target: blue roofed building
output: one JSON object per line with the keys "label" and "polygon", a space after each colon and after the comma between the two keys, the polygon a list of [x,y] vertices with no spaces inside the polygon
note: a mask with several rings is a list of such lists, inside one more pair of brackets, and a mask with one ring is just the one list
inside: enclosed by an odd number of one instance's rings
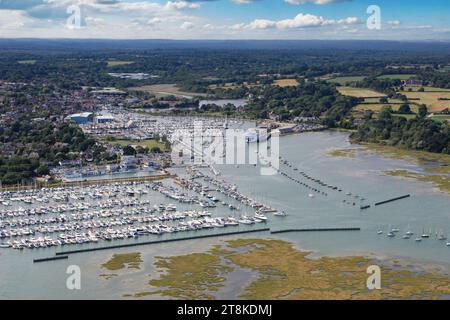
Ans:
{"label": "blue roofed building", "polygon": [[83,112],[85,113],[80,113],[69,115],[70,116],[66,117],[66,120],[79,124],[85,124],[93,121],[94,117],[93,113],[87,112]]}

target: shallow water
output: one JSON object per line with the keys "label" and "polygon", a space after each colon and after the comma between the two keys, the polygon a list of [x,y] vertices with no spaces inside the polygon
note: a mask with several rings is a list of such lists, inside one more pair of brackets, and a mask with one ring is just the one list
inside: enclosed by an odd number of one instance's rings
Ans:
{"label": "shallow water", "polygon": [[231,104],[238,108],[239,107],[245,106],[247,104],[247,100],[243,99],[217,99],[215,100],[200,100],[199,102],[199,106],[201,107],[205,105],[213,104],[218,106],[223,107],[229,104]]}
{"label": "shallow water", "polygon": [[[328,191],[328,197],[318,195],[313,198],[308,197],[310,191],[280,175],[261,177],[259,168],[251,165],[229,166],[217,166],[223,178],[238,185],[240,191],[288,213],[289,217],[281,218],[271,217],[268,226],[275,230],[290,228],[329,227],[361,227],[362,231],[350,232],[327,232],[293,233],[273,235],[266,233],[251,234],[244,237],[271,237],[292,241],[300,248],[313,251],[315,255],[375,254],[381,256],[403,257],[428,264],[442,265],[447,268],[450,264],[450,248],[435,238],[434,232],[438,230],[447,235],[450,231],[450,196],[436,190],[428,183],[381,175],[381,171],[396,169],[419,169],[417,164],[387,159],[372,155],[359,155],[355,158],[336,158],[327,156],[328,151],[337,148],[351,147],[347,140],[348,133],[328,131],[281,137],[280,144],[281,156],[312,176],[343,189],[343,193]],[[124,294],[150,290],[146,283],[150,279],[147,275],[155,271],[152,264],[154,256],[178,255],[196,251],[203,251],[231,237],[222,237],[185,241],[70,255],[69,260],[65,260],[33,264],[33,258],[50,256],[61,249],[18,250],[0,249],[0,299],[22,298],[93,299],[106,298],[119,299]],[[121,270],[115,273],[126,275],[108,280],[102,279],[99,275],[106,272],[99,267],[116,252],[143,252],[142,270]],[[360,201],[352,198],[356,205],[342,203],[351,198],[347,192],[365,197],[365,203],[369,204],[407,194],[412,194],[410,198],[361,211],[359,207]],[[79,265],[82,273],[82,290],[67,290],[66,285],[66,270],[69,265]],[[416,244],[414,235],[409,241],[400,237],[409,229],[419,235],[425,230],[433,229],[433,237]],[[174,202],[157,193],[149,193],[152,203]],[[395,226],[402,231],[394,238],[387,238],[385,233]],[[230,212],[219,205],[214,211],[214,215],[226,215]],[[201,208],[194,205],[176,205],[180,208]],[[159,236],[147,236],[142,241],[155,240]],[[294,176],[299,174],[290,169],[283,168]],[[381,236],[376,233],[380,229],[386,232]],[[236,231],[232,228],[215,232]],[[228,286],[226,292],[237,292]],[[192,234],[179,234],[178,236],[188,236]],[[233,236],[240,239],[245,236]],[[107,242],[98,245],[107,246]]]}

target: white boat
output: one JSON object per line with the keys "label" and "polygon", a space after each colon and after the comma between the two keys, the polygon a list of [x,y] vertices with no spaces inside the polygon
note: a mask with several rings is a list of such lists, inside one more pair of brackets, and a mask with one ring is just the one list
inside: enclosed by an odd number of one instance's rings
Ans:
{"label": "white boat", "polygon": [[255,223],[255,221],[250,220],[248,217],[244,216],[242,216],[241,219],[238,220],[239,223],[247,225],[251,225]]}
{"label": "white boat", "polygon": [[267,221],[267,217],[265,215],[257,213],[255,213],[254,218],[257,219],[265,221]]}
{"label": "white boat", "polygon": [[278,216],[283,217],[287,216],[287,213],[284,211],[277,211],[273,213],[274,216]]}
{"label": "white boat", "polygon": [[379,235],[383,234],[383,232],[384,231],[380,230],[376,233]]}

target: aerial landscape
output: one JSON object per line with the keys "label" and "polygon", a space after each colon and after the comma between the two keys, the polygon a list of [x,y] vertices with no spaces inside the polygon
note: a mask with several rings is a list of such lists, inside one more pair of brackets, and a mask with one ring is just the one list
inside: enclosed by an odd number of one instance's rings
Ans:
{"label": "aerial landscape", "polygon": [[450,300],[450,41],[449,4],[446,0],[404,1],[262,0],[171,1],[159,0],[89,0],[21,1],[0,0],[0,247],[0,300],[206,300]]}

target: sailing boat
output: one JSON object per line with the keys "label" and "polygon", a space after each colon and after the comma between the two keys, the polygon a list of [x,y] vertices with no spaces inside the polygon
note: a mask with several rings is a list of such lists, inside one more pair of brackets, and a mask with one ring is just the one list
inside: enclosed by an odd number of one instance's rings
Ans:
{"label": "sailing boat", "polygon": [[415,233],[410,230],[410,226],[408,223],[408,227],[407,230],[409,230],[405,233],[408,237],[409,236],[415,235],[413,234]]}
{"label": "sailing boat", "polygon": [[438,240],[443,241],[447,240],[447,237],[443,234],[442,229],[440,233],[438,236]]}
{"label": "sailing boat", "polygon": [[424,229],[423,232],[423,233],[421,237],[424,238],[430,238],[430,233],[426,233]]}

